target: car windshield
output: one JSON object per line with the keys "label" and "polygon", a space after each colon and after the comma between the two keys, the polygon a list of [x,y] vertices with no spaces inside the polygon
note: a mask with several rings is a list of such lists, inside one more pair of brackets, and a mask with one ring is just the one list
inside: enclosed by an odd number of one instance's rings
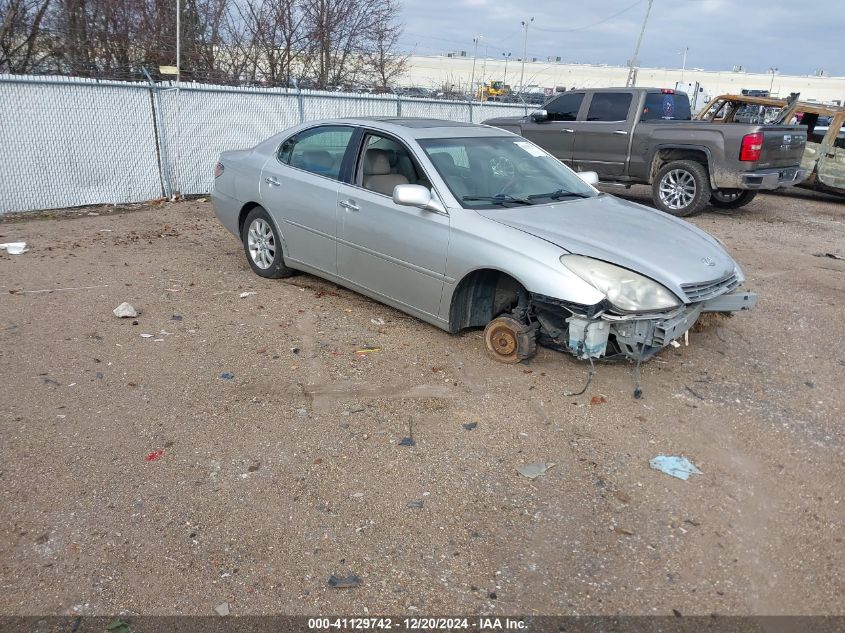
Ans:
{"label": "car windshield", "polygon": [[520,137],[480,137],[429,139],[421,139],[419,143],[455,197],[467,208],[490,208],[547,204],[556,201],[597,196],[597,192],[571,170],[545,151]]}

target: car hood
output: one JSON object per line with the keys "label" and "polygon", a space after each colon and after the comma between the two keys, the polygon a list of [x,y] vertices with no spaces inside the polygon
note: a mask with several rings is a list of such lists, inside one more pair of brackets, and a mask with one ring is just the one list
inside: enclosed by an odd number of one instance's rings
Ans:
{"label": "car hood", "polygon": [[588,256],[621,266],[658,281],[681,298],[685,297],[681,285],[722,279],[740,268],[712,236],[685,221],[647,207],[604,194],[593,198],[529,207],[500,208],[477,211],[485,218],[525,232],[552,243],[573,254]]}

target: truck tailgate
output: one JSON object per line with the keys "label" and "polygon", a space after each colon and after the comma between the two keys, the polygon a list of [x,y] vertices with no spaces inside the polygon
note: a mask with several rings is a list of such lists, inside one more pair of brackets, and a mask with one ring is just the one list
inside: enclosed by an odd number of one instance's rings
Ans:
{"label": "truck tailgate", "polygon": [[759,168],[797,166],[800,162],[806,145],[806,133],[795,126],[776,126],[763,126],[761,130],[763,134],[763,143],[762,152],[759,160],[755,165]]}

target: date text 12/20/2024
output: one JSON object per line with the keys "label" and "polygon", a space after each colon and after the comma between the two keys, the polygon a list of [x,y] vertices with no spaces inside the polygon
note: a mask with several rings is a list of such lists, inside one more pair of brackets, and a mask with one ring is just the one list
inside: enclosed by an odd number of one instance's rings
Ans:
{"label": "date text 12/20/2024", "polygon": [[449,631],[496,630],[524,630],[528,627],[525,621],[517,618],[487,617],[475,617],[471,618],[457,617],[406,617],[402,618],[380,617],[318,617],[308,619],[308,629],[314,631],[325,630],[329,631],[364,630],[428,631],[435,630]]}

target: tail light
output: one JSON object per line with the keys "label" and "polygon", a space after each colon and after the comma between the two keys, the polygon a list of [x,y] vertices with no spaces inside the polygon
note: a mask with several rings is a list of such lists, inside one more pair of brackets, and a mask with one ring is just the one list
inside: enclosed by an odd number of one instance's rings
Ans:
{"label": "tail light", "polygon": [[661,89],[661,93],[664,94],[675,94],[675,90],[673,89]]}
{"label": "tail light", "polygon": [[763,140],[763,134],[759,132],[756,133],[748,134],[743,137],[742,140],[739,159],[741,161],[759,161],[762,152]]}
{"label": "tail light", "polygon": [[219,177],[224,173],[225,169],[224,165],[220,162],[217,162],[214,167],[213,172],[214,178],[218,178]]}

